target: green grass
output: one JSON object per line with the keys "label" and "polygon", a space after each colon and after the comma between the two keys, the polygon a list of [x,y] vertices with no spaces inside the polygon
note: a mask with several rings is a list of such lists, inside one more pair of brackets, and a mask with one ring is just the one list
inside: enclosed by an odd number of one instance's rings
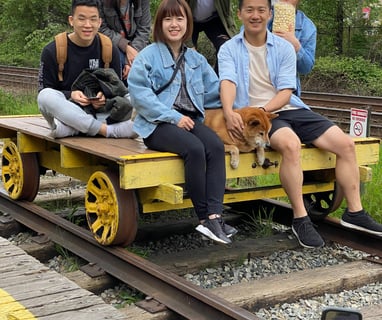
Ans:
{"label": "green grass", "polygon": [[25,92],[20,91],[14,92],[8,92],[0,89],[0,115],[24,115],[39,114],[39,112],[36,98],[37,94],[34,92]]}
{"label": "green grass", "polygon": [[[382,183],[382,146],[380,146],[379,159],[379,163],[371,166],[372,170],[372,180],[369,182],[361,184],[361,197],[364,208],[377,222],[382,223],[382,195],[380,191],[380,187]],[[331,215],[331,216],[340,218],[343,212],[346,207],[346,203],[347,202],[343,201],[340,207],[335,211]]]}

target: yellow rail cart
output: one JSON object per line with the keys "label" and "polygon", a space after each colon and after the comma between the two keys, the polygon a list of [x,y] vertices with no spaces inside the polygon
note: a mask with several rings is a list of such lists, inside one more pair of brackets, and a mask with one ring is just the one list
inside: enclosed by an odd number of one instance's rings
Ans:
{"label": "yellow rail cart", "polygon": [[[182,186],[184,182],[184,171],[183,162],[176,154],[159,152],[147,149],[141,141],[129,139],[111,139],[81,136],[56,139],[50,138],[50,130],[42,115],[22,116],[0,117],[0,139],[4,140],[2,159],[2,183],[11,199],[33,201],[39,189],[40,175],[49,169],[80,180],[86,183],[85,203],[87,222],[96,240],[103,245],[129,244],[136,238],[138,213],[148,213],[193,207]],[[336,159],[334,154],[303,145],[301,158],[304,175],[303,193],[311,215],[315,218],[322,218],[339,207],[342,200],[342,192],[335,186],[334,171]],[[256,166],[254,153],[241,153],[238,169],[231,169],[229,154],[226,155],[226,165],[227,179],[261,176],[271,174],[277,175],[281,158],[277,152],[267,149],[265,158],[270,159],[264,167]],[[223,203],[230,204],[267,198],[284,197],[285,193],[280,183],[272,185],[258,186],[249,188],[231,189],[227,188]],[[358,164],[363,182],[371,180],[371,169],[367,166],[378,163],[380,140],[376,138],[355,138]]]}

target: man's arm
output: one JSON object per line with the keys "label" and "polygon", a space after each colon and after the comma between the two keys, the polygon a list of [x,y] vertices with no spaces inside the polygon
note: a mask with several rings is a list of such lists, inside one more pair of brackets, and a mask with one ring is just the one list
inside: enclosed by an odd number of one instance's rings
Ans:
{"label": "man's arm", "polygon": [[268,112],[273,112],[277,111],[289,103],[293,90],[291,89],[283,89],[279,91],[278,91],[276,95],[265,105],[262,107]]}
{"label": "man's arm", "polygon": [[135,48],[137,51],[141,51],[145,47],[146,47],[149,42],[149,38],[151,29],[151,21],[150,4],[150,0],[141,0],[140,3],[142,16],[135,18],[136,26],[136,30],[134,34],[133,38],[131,42],[131,46]]}
{"label": "man's arm", "polygon": [[232,139],[236,136],[236,137],[240,138],[242,135],[242,131],[244,128],[243,122],[241,116],[233,111],[233,105],[235,100],[236,94],[236,85],[232,82],[228,80],[222,80],[220,84],[220,97],[226,122],[228,132]]}

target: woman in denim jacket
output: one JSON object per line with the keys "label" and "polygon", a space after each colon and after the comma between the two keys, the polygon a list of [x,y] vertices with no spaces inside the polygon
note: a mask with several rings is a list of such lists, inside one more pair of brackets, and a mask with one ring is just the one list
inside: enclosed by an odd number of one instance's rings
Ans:
{"label": "woman in denim jacket", "polygon": [[[148,148],[165,152],[172,152],[180,155],[184,159],[185,177],[185,187],[191,199],[200,222],[196,230],[214,241],[225,244],[231,243],[230,236],[236,233],[236,229],[224,223],[221,216],[223,209],[223,199],[225,188],[225,160],[224,145],[220,139],[213,131],[203,124],[204,114],[204,109],[222,107],[219,98],[219,81],[214,71],[205,58],[195,50],[187,49],[184,43],[192,35],[192,15],[188,4],[183,0],[165,0],[160,4],[155,18],[153,35],[154,43],[142,50],[137,56],[128,77],[128,82],[132,103],[138,112],[134,122],[134,128],[141,137]],[[175,78],[170,81],[175,70]]]}

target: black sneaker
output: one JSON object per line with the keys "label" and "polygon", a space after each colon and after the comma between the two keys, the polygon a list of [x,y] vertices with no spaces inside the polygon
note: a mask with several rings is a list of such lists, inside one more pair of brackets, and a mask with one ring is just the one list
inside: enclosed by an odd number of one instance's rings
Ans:
{"label": "black sneaker", "polygon": [[220,217],[216,219],[218,219],[222,229],[227,236],[229,238],[235,235],[238,231],[237,229],[225,223],[223,219]]}
{"label": "black sneaker", "polygon": [[293,220],[292,229],[293,232],[299,242],[301,246],[308,248],[317,248],[321,247],[325,245],[324,241],[318,232],[317,232],[312,223],[309,216]]}
{"label": "black sneaker", "polygon": [[216,219],[206,219],[203,223],[198,225],[195,229],[203,235],[219,243],[225,244],[229,244],[233,242],[227,237],[227,236],[223,230],[218,218],[214,218]]}
{"label": "black sneaker", "polygon": [[340,221],[341,225],[345,226],[349,228],[359,230],[373,234],[377,235],[382,236],[382,225],[373,220],[368,213],[363,210],[359,213],[349,213],[347,209],[346,209]]}

